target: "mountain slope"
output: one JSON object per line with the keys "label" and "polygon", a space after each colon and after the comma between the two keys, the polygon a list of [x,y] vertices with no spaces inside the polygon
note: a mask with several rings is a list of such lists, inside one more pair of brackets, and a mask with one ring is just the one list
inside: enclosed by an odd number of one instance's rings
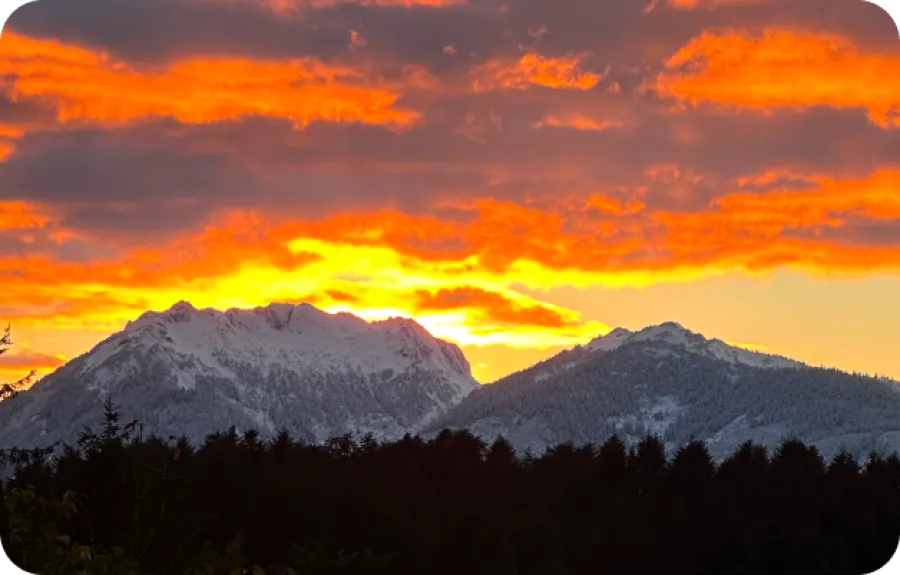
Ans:
{"label": "mountain slope", "polygon": [[755,353],[707,339],[671,322],[636,332],[619,330],[479,389],[423,431],[427,434],[443,427],[467,428],[489,441],[501,433],[519,450],[530,448],[537,451],[560,442],[601,442],[614,432],[632,442],[649,433],[660,435],[672,448],[692,438],[706,440],[712,453],[720,458],[748,439],[774,449],[783,438],[795,435],[818,446],[828,457],[844,447],[860,456],[874,449],[892,451],[900,447],[900,398],[895,383],[836,371],[809,367],[789,359]]}
{"label": "mountain slope", "polygon": [[250,310],[199,310],[182,301],[165,312],[147,312],[81,356],[63,366],[12,401],[0,403],[0,445],[25,447],[70,439],[85,425],[95,425],[101,420],[100,399],[110,393],[124,419],[138,418],[149,432],[163,436],[184,434],[194,441],[230,425],[269,434],[283,425],[305,440],[318,441],[342,433],[372,431],[378,438],[392,438],[421,428],[478,386],[470,373],[470,366],[458,346],[434,338],[414,321],[397,318],[370,323],[349,314],[330,315],[308,304],[275,304]]}

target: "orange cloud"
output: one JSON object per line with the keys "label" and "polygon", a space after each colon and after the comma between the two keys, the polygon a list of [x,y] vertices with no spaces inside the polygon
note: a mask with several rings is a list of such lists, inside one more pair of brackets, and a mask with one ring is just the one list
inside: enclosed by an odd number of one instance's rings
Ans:
{"label": "orange cloud", "polygon": [[11,156],[15,149],[14,145],[10,142],[2,140],[0,140],[0,162]]}
{"label": "orange cloud", "polygon": [[[797,178],[797,175],[785,170],[773,170],[763,173],[740,176],[735,180],[739,187],[743,188],[753,186],[771,186],[790,178]],[[804,180],[807,178],[798,178]],[[811,183],[811,180],[807,180]]]}
{"label": "orange cloud", "polygon": [[501,293],[491,292],[478,288],[465,286],[440,289],[435,294],[422,289],[415,293],[415,309],[421,311],[471,309],[477,310],[479,315],[487,319],[509,325],[527,325],[556,328],[580,324],[580,315],[570,310],[552,309],[548,306],[531,303],[517,303]]}
{"label": "orange cloud", "polygon": [[676,9],[684,10],[688,10],[700,8],[714,8],[724,6],[738,5],[761,4],[770,2],[772,0],[668,0],[668,5]]}
{"label": "orange cloud", "polygon": [[588,90],[597,85],[606,75],[581,70],[580,63],[587,54],[574,54],[559,58],[541,56],[532,52],[524,54],[519,60],[499,58],[475,67],[470,73],[471,87],[476,92],[484,92],[496,90],[523,90],[535,85],[559,89]]}
{"label": "orange cloud", "polygon": [[[790,225],[812,225],[816,224],[839,225],[844,221],[840,216],[855,214],[878,219],[900,219],[900,170],[883,170],[861,180],[850,180],[825,177],[807,177],[819,186],[815,189],[806,191],[782,190],[760,194],[746,193],[730,194],[715,201],[722,210],[733,213],[763,215],[769,222],[779,220]],[[775,179],[773,175],[767,173],[761,180],[770,182]]]}
{"label": "orange cloud", "polygon": [[9,157],[15,150],[14,140],[21,138],[24,134],[24,130],[16,126],[7,125],[0,123],[0,161],[2,161]]}
{"label": "orange cloud", "polygon": [[657,78],[657,89],[662,96],[675,98],[688,103],[710,102],[723,106],[765,111],[780,107],[830,106],[836,108],[861,108],[867,110],[871,121],[885,128],[900,126],[900,53],[863,52],[847,39],[837,35],[776,29],[770,29],[759,35],[737,32],[721,34],[705,33],[693,39],[668,60],[665,71]]}
{"label": "orange cloud", "polygon": [[[431,332],[472,345],[503,344],[524,347],[574,344],[606,327],[596,322],[581,321],[576,312],[534,302],[512,290],[509,277],[494,277],[490,268],[511,261],[513,242],[489,246],[493,239],[483,236],[492,226],[490,222],[445,221],[390,212],[363,214],[344,214],[317,222],[285,221],[280,223],[252,213],[234,213],[217,220],[202,233],[174,240],[161,246],[133,251],[118,258],[79,264],[57,261],[45,256],[0,259],[0,275],[17,277],[23,281],[10,282],[6,296],[17,305],[4,311],[5,319],[19,325],[60,329],[119,329],[121,322],[148,308],[161,308],[187,296],[196,304],[222,307],[255,305],[268,301],[302,301],[314,294],[317,304],[331,311],[350,311],[372,319],[394,315],[416,316]],[[485,204],[482,210],[503,212],[493,216],[507,222],[507,229],[521,235],[528,231],[514,228],[515,206]],[[452,303],[452,295],[464,274],[468,281],[467,301]],[[526,211],[519,218],[536,218],[538,213]],[[435,295],[424,300],[421,292]],[[297,266],[307,267],[298,275]]]}
{"label": "orange cloud", "polygon": [[[312,225],[293,225],[296,235],[363,246],[379,246],[429,262],[472,262],[456,268],[460,274],[488,273],[496,276],[528,269],[535,277],[515,279],[544,287],[562,282],[586,284],[620,280],[634,285],[748,269],[770,271],[783,264],[851,272],[900,269],[900,248],[884,247],[864,256],[872,246],[839,244],[834,241],[798,239],[784,235],[792,228],[839,227],[846,222],[837,212],[845,211],[867,216],[890,217],[897,208],[893,185],[898,176],[892,172],[881,172],[863,180],[821,180],[818,190],[787,191],[775,195],[736,193],[721,197],[707,210],[699,212],[668,212],[651,210],[638,200],[621,201],[596,194],[587,197],[582,204],[557,210],[484,199],[461,207],[473,217],[453,223],[425,217],[417,218],[389,212],[337,216]],[[590,209],[605,216],[639,218],[621,225],[604,219],[591,220]],[[808,208],[821,203],[822,209]]]}
{"label": "orange cloud", "polygon": [[14,387],[21,389],[27,389],[34,382],[34,378],[50,372],[64,364],[68,359],[64,354],[50,354],[34,351],[26,347],[20,347],[0,356],[0,383],[13,383]]}
{"label": "orange cloud", "polygon": [[140,250],[132,253],[133,267],[123,269],[116,275],[131,284],[157,285],[161,282],[176,281],[189,282],[197,279],[212,278],[248,266],[265,264],[290,273],[317,260],[322,256],[308,253],[296,253],[290,250],[277,235],[270,234],[261,218],[251,213],[235,212],[228,215],[198,234],[174,240],[164,247]]}
{"label": "orange cloud", "polygon": [[287,17],[302,15],[304,10],[312,9],[327,8],[347,4],[352,4],[371,7],[375,6],[386,7],[406,7],[421,6],[440,7],[467,3],[466,0],[200,0],[203,1],[221,3],[225,4],[244,3],[256,4],[270,10],[276,14]]}
{"label": "orange cloud", "polygon": [[564,210],[556,211],[548,207],[533,207],[483,198],[467,208],[478,214],[459,234],[472,248],[482,269],[495,273],[502,273],[530,261],[547,270],[603,270],[611,271],[620,269],[626,256],[640,249],[645,241],[639,237],[618,236],[610,233],[610,223],[602,220],[580,219],[576,216],[586,208],[592,208],[590,200],[571,212]]}
{"label": "orange cloud", "polygon": [[358,297],[352,294],[337,290],[331,289],[333,290],[326,290],[326,294],[334,301],[339,302],[347,302],[352,303],[360,301]]}
{"label": "orange cloud", "polygon": [[328,7],[343,4],[357,4],[363,6],[433,6],[437,7],[450,5],[465,4],[467,0],[262,0],[265,2],[270,2],[276,4],[283,4],[292,3],[300,7]]}
{"label": "orange cloud", "polygon": [[[17,301],[16,310],[7,313],[8,320],[49,312],[56,317],[76,318],[98,305],[96,299],[110,298],[110,291],[141,287],[131,297],[127,309],[146,307],[145,293],[161,287],[172,289],[187,289],[219,280],[244,269],[265,267],[285,273],[296,273],[297,269],[318,260],[320,255],[293,251],[277,239],[270,236],[265,228],[260,229],[261,219],[252,215],[237,213],[223,219],[203,232],[174,240],[163,246],[132,251],[120,258],[82,263],[56,261],[45,255],[0,258],[0,276],[26,278],[28,281],[11,281],[7,284],[9,301]],[[32,221],[32,215],[25,209],[15,205],[16,211],[10,210],[8,217],[17,228]],[[66,293],[59,292],[60,281],[67,285]]]}
{"label": "orange cloud", "polygon": [[566,127],[580,130],[595,131],[600,131],[612,128],[622,127],[624,123],[613,120],[598,120],[582,114],[576,113],[570,113],[561,115],[549,115],[534,124],[534,128],[553,127]]}
{"label": "orange cloud", "polygon": [[33,370],[39,371],[51,369],[55,369],[67,361],[66,356],[53,355],[27,350],[22,351],[13,351],[0,356],[0,372],[14,371],[27,373]]}
{"label": "orange cloud", "polygon": [[587,198],[586,204],[588,208],[595,209],[613,215],[627,215],[636,214],[644,210],[646,206],[643,202],[636,200],[629,200],[625,202],[599,194],[593,194]]}
{"label": "orange cloud", "polygon": [[40,211],[37,207],[32,204],[21,201],[0,201],[0,230],[15,229],[22,229],[38,227],[43,227],[50,221],[50,217]]}
{"label": "orange cloud", "polygon": [[[737,192],[718,197],[708,209],[695,212],[669,212],[654,210],[635,198],[625,201],[593,193],[578,201],[529,206],[487,199],[456,205],[454,219],[404,214],[393,210],[339,214],[317,221],[290,220],[274,221],[257,214],[237,212],[218,219],[202,232],[173,240],[165,245],[137,250],[112,260],[78,264],[54,261],[45,256],[0,258],[0,273],[29,279],[10,299],[36,305],[47,304],[45,296],[56,284],[98,286],[110,291],[139,286],[145,291],[170,286],[172,290],[210,284],[245,271],[266,268],[273,274],[295,274],[299,267],[314,269],[331,265],[356,270],[364,257],[378,274],[380,260],[388,268],[399,266],[390,282],[404,282],[403,270],[454,277],[507,277],[511,281],[537,282],[547,288],[559,281],[592,282],[614,273],[629,281],[646,281],[651,273],[665,279],[688,268],[720,270],[736,265],[748,253],[756,260],[786,261],[786,249],[798,248],[789,259],[799,265],[809,261],[837,271],[860,269],[860,264],[843,259],[846,254],[872,252],[856,261],[869,270],[897,269],[900,258],[900,248],[837,244],[833,240],[788,238],[790,229],[841,228],[850,216],[878,219],[900,219],[900,170],[883,170],[861,179],[805,177],[816,184],[815,189],[785,189],[763,193]],[[6,203],[1,212],[6,229],[48,224],[49,219],[25,203]],[[351,285],[329,285],[334,300],[347,302],[364,297]],[[530,279],[517,274],[542,270]],[[346,262],[335,255],[346,252]]]}
{"label": "orange cloud", "polygon": [[[342,4],[356,4],[364,6],[397,6],[401,7],[424,6],[440,7],[453,5],[466,4],[468,0],[293,0],[293,2],[301,7],[327,7]],[[277,3],[291,2],[292,0],[269,0]]]}
{"label": "orange cloud", "polygon": [[94,121],[105,123],[133,122],[149,116],[170,116],[186,123],[204,123],[257,115],[289,119],[301,127],[312,121],[357,122],[403,128],[420,121],[419,112],[395,106],[401,94],[392,86],[380,85],[370,72],[308,58],[285,61],[260,61],[236,58],[188,59],[174,62],[159,70],[138,70],[105,54],[49,40],[35,39],[6,31],[0,41],[0,74],[12,77],[7,96],[16,101],[32,99],[47,102],[56,107],[59,122]]}
{"label": "orange cloud", "polygon": [[18,138],[24,135],[24,131],[20,128],[15,126],[0,124],[0,138]]}
{"label": "orange cloud", "polygon": [[734,193],[717,198],[708,211],[693,213],[658,212],[652,217],[666,224],[665,246],[671,253],[674,261],[766,272],[781,266],[797,267],[813,271],[856,273],[883,270],[900,270],[900,247],[863,245],[789,236],[787,231],[803,229],[816,233],[826,228],[838,229],[845,224],[848,216],[857,215],[875,219],[900,219],[900,198],[896,192],[900,183],[900,170],[884,170],[860,180],[817,177],[818,187],[812,190],[782,190],[764,193]]}
{"label": "orange cloud", "polygon": [[[339,214],[316,221],[266,218],[263,214],[236,212],[217,218],[202,232],[92,263],[59,262],[47,256],[0,258],[0,275],[16,279],[5,283],[5,301],[17,302],[13,308],[3,307],[3,319],[19,326],[111,330],[147,308],[160,309],[186,297],[198,306],[245,307],[273,301],[312,301],[329,311],[349,311],[371,320],[396,315],[415,317],[431,332],[466,345],[503,345],[526,348],[571,345],[602,332],[604,325],[582,318],[577,312],[524,296],[516,285],[539,291],[559,286],[644,286],[660,282],[683,282],[739,271],[762,275],[781,267],[852,274],[900,270],[900,247],[840,241],[840,230],[851,216],[881,220],[900,218],[900,170],[882,170],[860,180],[805,176],[814,189],[783,189],[762,193],[735,192],[720,197],[704,211],[659,212],[637,200],[625,201],[594,193],[561,201],[537,199],[531,206],[486,199],[453,205],[452,217],[416,216],[393,211]],[[16,228],[31,219],[28,205],[17,205],[9,217]],[[655,170],[656,177],[670,177],[678,167]],[[769,173],[741,180],[779,181]],[[833,233],[821,238],[812,232],[826,229]]]}

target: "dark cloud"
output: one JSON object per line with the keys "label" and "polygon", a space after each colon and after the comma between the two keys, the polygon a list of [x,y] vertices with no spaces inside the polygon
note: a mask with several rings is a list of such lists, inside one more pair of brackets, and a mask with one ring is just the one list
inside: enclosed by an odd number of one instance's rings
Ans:
{"label": "dark cloud", "polygon": [[900,246],[900,219],[893,219],[881,220],[854,215],[850,215],[842,226],[817,229],[806,229],[790,232],[792,236],[807,239],[833,241],[866,246]]}
{"label": "dark cloud", "polygon": [[[900,131],[888,131],[869,124],[861,114],[824,110],[772,116],[764,121],[753,115],[692,114],[691,123],[699,139],[689,143],[678,140],[676,126],[684,116],[648,114],[636,125],[597,132],[563,128],[534,129],[530,122],[541,115],[523,107],[516,113],[495,108],[503,119],[502,129],[488,132],[483,144],[452,132],[464,122],[466,107],[460,107],[457,115],[447,113],[446,123],[432,124],[399,135],[369,126],[314,124],[300,132],[276,121],[258,120],[181,127],[176,133],[168,123],[119,130],[45,134],[26,137],[18,144],[22,151],[0,165],[0,197],[66,205],[67,225],[82,229],[114,228],[126,231],[176,232],[196,226],[211,214],[224,209],[286,209],[300,217],[319,217],[333,211],[392,208],[425,213],[441,198],[471,199],[488,195],[503,200],[523,201],[526,197],[581,192],[612,192],[615,187],[645,187],[644,202],[661,209],[703,209],[715,195],[738,190],[735,178],[781,168],[860,177],[885,164],[900,162]],[[487,123],[489,108],[476,112],[476,117]],[[677,175],[659,166],[677,166]],[[663,169],[656,177],[647,173]]]}
{"label": "dark cloud", "polygon": [[333,55],[343,51],[348,41],[346,29],[332,28],[309,21],[282,21],[269,11],[261,10],[251,4],[238,3],[226,5],[210,2],[173,0],[41,0],[21,7],[9,20],[8,27],[21,33],[39,37],[50,37],[107,51],[118,57],[138,62],[154,62],[184,55],[245,54],[249,56],[290,57],[306,54]]}
{"label": "dark cloud", "polygon": [[[10,29],[33,36],[55,38],[100,49],[135,63],[151,63],[170,60],[185,55],[204,56],[227,55],[282,59],[315,56],[328,60],[340,55],[349,56],[350,30],[358,30],[366,37],[365,54],[383,59],[426,64],[438,71],[463,69],[472,60],[516,50],[515,43],[497,31],[504,26],[497,11],[488,6],[468,5],[441,7],[367,7],[350,4],[304,11],[302,18],[283,17],[252,1],[218,2],[207,0],[41,0],[21,8],[9,20]],[[443,52],[443,47],[453,44],[458,53],[452,57]]]}
{"label": "dark cloud", "polygon": [[24,258],[37,256],[49,258],[54,261],[65,263],[86,263],[101,258],[110,258],[120,255],[120,251],[114,246],[107,243],[97,242],[92,242],[76,237],[65,237],[54,239],[53,234],[65,231],[56,223],[51,223],[46,226],[24,230],[20,229],[10,229],[0,230],[0,243],[3,247],[3,257]]}
{"label": "dark cloud", "polygon": [[53,109],[36,101],[14,101],[6,94],[7,89],[1,77],[0,80],[0,124],[9,125],[31,130],[51,127],[55,124],[56,116]]}
{"label": "dark cloud", "polygon": [[34,368],[49,369],[58,367],[64,363],[66,359],[31,350],[18,351],[0,356],[0,368],[25,368],[30,369]]}
{"label": "dark cloud", "polygon": [[[9,20],[10,29],[34,36],[50,37],[100,48],[133,62],[156,62],[184,55],[242,55],[282,59],[312,54],[327,59],[348,54],[350,29],[365,34],[367,55],[397,61],[424,64],[439,73],[450,74],[500,55],[517,55],[519,47],[534,47],[549,55],[590,51],[589,65],[634,65],[648,58],[657,60],[668,55],[701,31],[723,27],[751,28],[774,25],[840,31],[864,46],[898,46],[896,29],[889,16],[876,6],[857,0],[794,0],[787,2],[724,6],[714,9],[674,10],[663,0],[654,11],[644,14],[645,2],[638,0],[567,0],[561,3],[544,0],[513,0],[504,4],[493,0],[474,0],[466,4],[439,7],[423,6],[364,6],[348,3],[320,9],[304,9],[301,17],[282,17],[258,2],[195,0],[42,0],[21,7]],[[454,56],[442,51],[447,44],[455,46]],[[543,28],[546,32],[538,36],[534,32]]]}
{"label": "dark cloud", "polygon": [[25,137],[20,145],[23,151],[0,165],[0,178],[4,183],[0,195],[20,199],[68,203],[93,202],[162,202],[187,196],[201,200],[208,199],[214,195],[237,196],[251,181],[228,167],[226,159],[210,155],[187,154],[167,148],[164,137],[150,145],[130,136],[128,132],[79,131],[63,133],[41,134]]}
{"label": "dark cloud", "polygon": [[252,202],[255,180],[221,156],[182,153],[167,147],[164,138],[157,138],[151,146],[127,132],[82,131],[28,135],[16,144],[20,150],[0,166],[0,198],[54,205],[63,209],[65,215],[59,224],[67,229],[104,231],[114,230],[130,233],[180,231],[199,224],[221,203],[235,205]]}
{"label": "dark cloud", "polygon": [[[0,197],[62,206],[64,228],[102,233],[170,235],[197,228],[213,214],[228,209],[275,210],[307,219],[336,211],[393,208],[415,213],[432,211],[437,201],[449,197],[462,201],[488,195],[501,200],[524,201],[526,197],[598,192],[625,197],[636,194],[653,209],[696,210],[705,208],[715,196],[737,190],[736,178],[773,170],[863,176],[882,166],[900,163],[900,130],[875,126],[863,110],[819,108],[775,111],[769,114],[717,110],[707,106],[671,112],[672,103],[639,91],[675,50],[705,29],[775,25],[842,31],[864,46],[885,46],[891,22],[878,8],[856,0],[812,0],[677,11],[664,3],[644,14],[645,3],[634,0],[514,0],[504,4],[487,0],[451,7],[366,7],[349,4],[303,12],[303,17],[283,17],[251,2],[216,2],[196,0],[41,0],[17,10],[9,25],[20,33],[102,48],[134,64],[155,63],[184,55],[222,54],[282,58],[310,55],[347,60],[374,58],[395,64],[422,63],[441,80],[436,87],[401,97],[399,104],[421,112],[425,123],[399,133],[376,126],[315,123],[296,131],[287,120],[255,118],[190,126],[166,119],[90,128],[55,124],[49,104],[0,97],[0,121],[43,128],[14,141],[15,152],[0,167]],[[588,51],[582,66],[585,71],[611,73],[591,90],[530,89],[466,93],[464,80],[471,67],[497,57],[517,59],[525,49],[555,58]],[[534,126],[547,116],[573,114],[620,125],[602,130]],[[367,43],[358,53],[347,49],[350,29],[361,31]]]}
{"label": "dark cloud", "polygon": [[[448,173],[472,170],[487,173],[501,171],[524,180],[546,172],[554,172],[561,178],[571,172],[575,178],[618,184],[642,182],[645,169],[670,162],[702,174],[711,173],[728,179],[782,167],[861,176],[884,164],[900,161],[900,130],[885,130],[868,122],[863,111],[814,109],[801,113],[783,112],[764,117],[756,113],[720,114],[708,109],[679,114],[665,114],[659,106],[635,104],[628,117],[635,119],[633,124],[601,131],[554,128],[535,129],[532,124],[546,113],[546,105],[517,100],[517,95],[507,95],[505,107],[500,96],[494,101],[447,102],[440,120],[398,135],[374,127],[315,125],[302,132],[281,131],[270,124],[253,137],[262,147],[244,146],[239,138],[223,135],[238,125],[223,127],[212,136],[199,127],[191,133],[189,146],[210,146],[227,155],[289,170],[304,170],[323,163],[336,164],[362,175],[376,176],[375,167],[435,164]],[[486,126],[492,112],[503,121],[500,129],[486,129],[483,144],[453,132],[464,126],[467,113]],[[686,141],[679,136],[679,126],[689,125],[694,140]],[[601,105],[592,112],[603,118]]]}

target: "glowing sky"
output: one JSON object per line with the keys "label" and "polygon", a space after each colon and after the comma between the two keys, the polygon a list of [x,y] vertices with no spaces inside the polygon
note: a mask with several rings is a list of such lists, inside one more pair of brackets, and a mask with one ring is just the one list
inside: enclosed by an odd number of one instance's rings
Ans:
{"label": "glowing sky", "polygon": [[856,0],[248,0],[42,0],[17,10],[0,35],[0,273],[3,279],[0,321],[12,323],[15,347],[0,359],[0,380],[36,369],[43,374],[89,348],[146,309],[164,309],[181,299],[221,309],[300,301],[373,319],[396,315],[414,317],[434,334],[462,345],[480,381],[489,381],[619,326],[635,329],[670,319],[712,337],[821,364],[900,378],[900,43],[896,26],[879,7]]}

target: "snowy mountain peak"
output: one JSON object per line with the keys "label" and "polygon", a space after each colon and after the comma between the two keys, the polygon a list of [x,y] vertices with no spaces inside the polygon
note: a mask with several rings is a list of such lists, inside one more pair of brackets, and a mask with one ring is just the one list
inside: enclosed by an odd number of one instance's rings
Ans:
{"label": "snowy mountain peak", "polygon": [[304,311],[303,304],[296,306],[284,303],[273,303],[263,308],[257,308],[257,313],[265,314],[274,329],[280,329],[284,326],[290,323],[295,311],[300,310],[300,314]]}
{"label": "snowy mountain peak", "polygon": [[603,336],[599,336],[584,346],[585,350],[592,351],[600,350],[605,351],[609,351],[616,348],[634,333],[624,328],[618,327]]}
{"label": "snowy mountain peak", "polygon": [[736,346],[729,345],[719,339],[708,339],[700,333],[696,333],[673,321],[656,324],[635,332],[622,328],[616,328],[604,336],[596,338],[583,347],[589,352],[602,351],[607,352],[620,348],[623,344],[636,342],[655,343],[677,346],[684,348],[691,352],[732,363],[739,363],[756,367],[778,367],[782,368],[801,367],[805,364],[784,357],[752,351]]}
{"label": "snowy mountain peak", "polygon": [[144,326],[151,323],[168,322],[174,323],[188,320],[199,310],[189,302],[185,300],[181,300],[176,303],[166,310],[162,311],[147,310],[136,319],[127,322],[125,329],[139,329]]}
{"label": "snowy mountain peak", "polygon": [[152,311],[145,312],[135,320],[128,322],[127,327],[131,326],[132,324],[143,325],[149,322],[161,320],[172,322],[186,321],[194,314],[198,311],[190,302],[182,300],[176,303],[168,309],[162,312]]}
{"label": "snowy mountain peak", "polygon": [[38,382],[17,401],[0,407],[0,422],[10,423],[0,430],[0,440],[15,437],[23,447],[43,437],[68,438],[86,423],[101,419],[99,397],[111,394],[123,410],[147,425],[147,431],[163,435],[186,433],[195,441],[227,424],[271,434],[283,425],[307,439],[319,441],[330,436],[371,431],[380,438],[398,438],[430,422],[479,386],[460,347],[434,337],[414,320],[398,318],[369,322],[348,313],[330,314],[310,304],[275,303],[250,309],[199,309],[184,300],[163,311],[147,311],[89,351]]}
{"label": "snowy mountain peak", "polygon": [[189,301],[181,300],[174,304],[168,311],[172,313],[189,313],[197,311],[197,310]]}
{"label": "snowy mountain peak", "polygon": [[399,372],[422,370],[439,370],[455,374],[462,393],[473,389],[470,366],[457,346],[434,338],[426,329],[412,319],[392,318],[371,323],[347,313],[330,314],[308,303],[275,303],[250,309],[233,308],[224,312],[210,308],[199,310],[188,302],[182,300],[163,312],[149,311],[127,325],[124,331],[111,337],[93,350],[87,368],[93,367],[124,345],[155,346],[181,356],[187,355],[197,358],[204,367],[224,374],[222,362],[214,358],[221,355],[246,360],[250,355],[252,364],[266,372],[275,363],[308,367],[341,368],[351,365],[366,373],[379,373],[384,370]]}
{"label": "snowy mountain peak", "polygon": [[673,321],[669,321],[661,323],[657,326],[650,326],[651,331],[654,327],[659,330],[665,330],[670,333],[681,333],[690,335],[695,333],[681,324],[677,322]]}
{"label": "snowy mountain peak", "polygon": [[649,326],[638,332],[631,337],[628,341],[662,341],[677,345],[683,345],[691,342],[700,343],[707,340],[702,335],[692,332],[676,322],[669,321],[655,326]]}

